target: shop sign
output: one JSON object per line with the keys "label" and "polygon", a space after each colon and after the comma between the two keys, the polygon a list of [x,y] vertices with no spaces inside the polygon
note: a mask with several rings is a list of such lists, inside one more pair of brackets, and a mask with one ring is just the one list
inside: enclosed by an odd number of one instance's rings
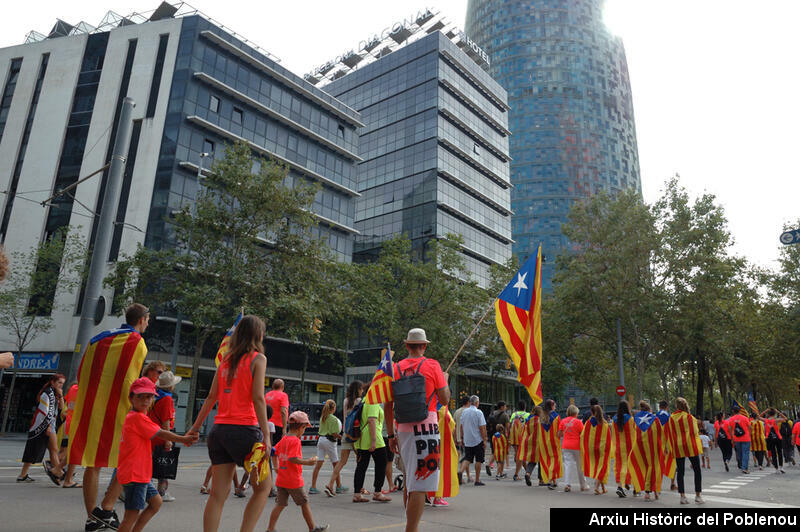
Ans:
{"label": "shop sign", "polygon": [[333,385],[329,384],[316,384],[316,390],[317,392],[328,393],[333,393]]}
{"label": "shop sign", "polygon": [[176,376],[179,376],[183,378],[191,378],[192,374],[192,368],[190,367],[177,366],[175,373]]}
{"label": "shop sign", "polygon": [[54,371],[58,369],[60,358],[60,353],[22,353],[15,356],[15,368],[19,370],[39,370]]}

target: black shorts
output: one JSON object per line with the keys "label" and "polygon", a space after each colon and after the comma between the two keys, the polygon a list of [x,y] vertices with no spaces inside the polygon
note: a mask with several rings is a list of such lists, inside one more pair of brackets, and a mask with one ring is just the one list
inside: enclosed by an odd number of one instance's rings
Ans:
{"label": "black shorts", "polygon": [[49,437],[45,430],[35,437],[28,439],[25,446],[22,459],[22,463],[40,463],[44,459],[45,453],[48,448],[49,442]]}
{"label": "black shorts", "polygon": [[280,427],[276,425],[275,427],[275,431],[271,436],[271,442],[273,447],[280,441],[283,435],[283,427]]}
{"label": "black shorts", "polygon": [[472,447],[465,447],[464,457],[463,460],[471,463],[475,462],[480,463],[484,463],[485,459],[485,448],[483,442],[477,445]]}
{"label": "black shorts", "polygon": [[209,434],[207,442],[208,452],[212,465],[234,463],[239,466],[243,466],[244,460],[252,450],[253,445],[263,439],[262,432],[258,426],[215,424]]}

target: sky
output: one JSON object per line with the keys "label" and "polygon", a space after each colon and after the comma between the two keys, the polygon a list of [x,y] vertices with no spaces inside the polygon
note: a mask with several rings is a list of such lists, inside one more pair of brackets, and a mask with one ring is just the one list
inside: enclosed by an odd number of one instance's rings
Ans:
{"label": "sky", "polygon": [[[692,196],[711,192],[725,209],[735,243],[732,251],[761,266],[774,266],[781,244],[777,241],[785,222],[800,228],[800,165],[796,163],[800,146],[799,63],[800,35],[796,28],[800,15],[800,0],[606,0],[606,24],[624,40],[632,85],[644,199],[650,203],[659,197],[665,181],[677,173]],[[300,75],[355,46],[358,42],[426,7],[437,8],[463,28],[467,0],[431,0],[388,2],[341,0],[276,1],[194,0],[190,4],[281,59],[281,64]],[[64,1],[39,0],[33,4],[14,2],[0,19],[0,48],[22,43],[28,30],[47,33],[57,17],[74,24],[81,19],[96,26],[109,8],[122,15],[155,9],[160,0],[80,0]]]}

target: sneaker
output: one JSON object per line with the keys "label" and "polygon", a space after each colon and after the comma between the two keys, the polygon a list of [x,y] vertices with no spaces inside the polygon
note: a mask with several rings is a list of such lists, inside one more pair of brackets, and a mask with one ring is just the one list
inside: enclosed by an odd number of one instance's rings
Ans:
{"label": "sneaker", "polygon": [[163,492],[165,493],[161,496],[163,502],[171,502],[175,501],[175,497],[173,496],[168,492]]}
{"label": "sneaker", "polygon": [[475,481],[474,484],[474,486],[485,486],[485,484],[483,482],[479,481]]}
{"label": "sneaker", "polygon": [[488,465],[486,465],[485,468],[487,475],[492,476],[492,471],[490,466]]}
{"label": "sneaker", "polygon": [[349,489],[349,487],[345,486],[340,486],[342,487],[337,487],[335,490],[336,493],[339,494],[347,492]]}
{"label": "sneaker", "polygon": [[499,475],[500,478],[503,479],[507,478],[507,474],[505,473]]}
{"label": "sneaker", "polygon": [[310,494],[319,494],[320,492],[317,488],[313,487],[308,490],[309,495]]}
{"label": "sneaker", "polygon": [[246,496],[243,490],[237,489],[234,490],[234,495],[237,497],[241,498],[245,498]]}
{"label": "sneaker", "polygon": [[781,474],[785,474],[785,470],[782,468],[779,470]]}
{"label": "sneaker", "polygon": [[724,462],[725,471],[728,472],[729,472],[729,466],[727,461]]}
{"label": "sneaker", "polygon": [[705,502],[703,498],[699,495],[696,495],[695,499],[695,503],[698,504],[704,504]]}
{"label": "sneaker", "polygon": [[16,482],[21,483],[26,483],[33,482],[36,480],[32,478],[27,474],[26,473],[25,477],[19,478],[19,476],[16,480]]}
{"label": "sneaker", "polygon": [[499,481],[501,477],[499,476],[501,475],[496,475],[495,478],[495,480]]}
{"label": "sneaker", "polygon": [[91,513],[90,518],[100,523],[113,530],[118,530],[120,523],[116,512],[112,510],[104,510],[99,507],[95,507]]}
{"label": "sneaker", "polygon": [[449,503],[443,499],[438,497],[434,499],[432,506],[435,507],[445,507],[449,506]]}
{"label": "sneaker", "polygon": [[627,495],[624,490],[621,486],[618,486],[616,490],[616,494],[621,498],[623,498],[627,497]]}
{"label": "sneaker", "polygon": [[327,486],[325,486],[324,490],[325,494],[329,497],[334,497],[335,495],[335,493]]}
{"label": "sneaker", "polygon": [[93,532],[106,529],[107,528],[105,524],[95,521],[92,519],[87,519],[85,525],[85,532]]}
{"label": "sneaker", "polygon": [[682,505],[686,505],[690,504],[690,501],[685,497],[681,497],[680,500],[680,504]]}
{"label": "sneaker", "polygon": [[461,485],[463,484],[463,472],[459,472],[458,475],[458,484]]}
{"label": "sneaker", "polygon": [[518,475],[516,473],[513,477],[513,481],[519,481],[520,479]]}
{"label": "sneaker", "polygon": [[311,532],[321,532],[325,531],[329,529],[329,524],[323,524],[325,525],[320,525],[315,527]]}
{"label": "sneaker", "polygon": [[525,474],[525,477],[524,477],[526,485],[529,487],[532,486],[531,477],[529,474]]}

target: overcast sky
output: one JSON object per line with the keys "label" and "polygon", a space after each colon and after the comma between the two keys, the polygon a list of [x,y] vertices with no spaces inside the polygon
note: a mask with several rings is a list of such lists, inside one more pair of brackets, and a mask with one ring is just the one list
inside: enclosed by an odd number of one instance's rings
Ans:
{"label": "overcast sky", "polygon": [[[649,202],[657,198],[666,179],[678,172],[691,193],[711,192],[724,205],[736,243],[734,250],[759,265],[773,265],[779,249],[778,237],[784,222],[800,220],[800,168],[797,161],[800,118],[798,53],[800,49],[800,0],[608,0],[607,21],[611,30],[624,38],[632,84],[644,197]],[[353,47],[360,41],[426,6],[435,7],[463,27],[467,0],[373,1],[227,1],[195,0],[190,4],[279,57],[283,65],[300,75]],[[159,0],[58,1],[38,0],[34,3],[14,2],[0,19],[0,47],[22,43],[29,29],[47,33],[57,17],[74,24],[81,19],[96,26],[109,8],[120,14],[155,9]]]}

